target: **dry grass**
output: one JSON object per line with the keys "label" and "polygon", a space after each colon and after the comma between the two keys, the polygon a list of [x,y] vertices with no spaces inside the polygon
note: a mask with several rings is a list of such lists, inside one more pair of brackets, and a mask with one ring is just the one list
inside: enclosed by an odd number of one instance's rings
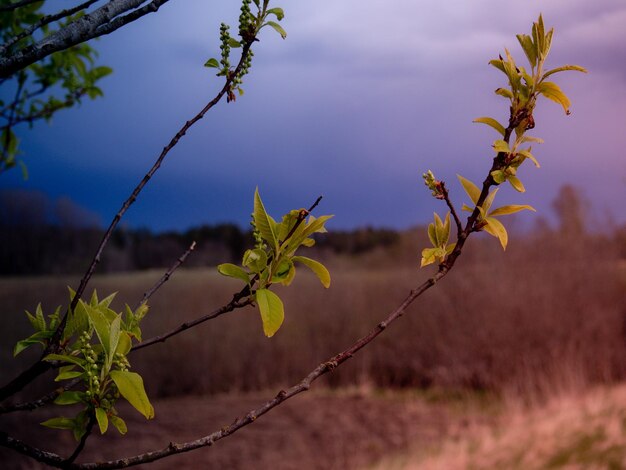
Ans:
{"label": "dry grass", "polygon": [[[408,314],[354,359],[324,380],[329,386],[368,385],[375,387],[422,387],[469,388],[527,397],[550,395],[559,389],[579,389],[593,383],[608,383],[626,377],[626,305],[624,276],[615,260],[616,245],[595,238],[569,245],[552,236],[514,241],[506,254],[491,240],[473,240],[453,272],[409,309]],[[258,390],[285,386],[299,379],[325,358],[341,350],[383,318],[426,275],[415,267],[418,259],[405,257],[423,243],[407,233],[400,245],[357,259],[328,258],[334,284],[326,292],[312,275],[301,268],[292,287],[277,290],[285,300],[286,318],[284,326],[272,340],[263,336],[257,311],[251,307],[222,316],[157,346],[132,354],[133,366],[144,374],[151,396],[164,396]],[[220,277],[213,269],[183,269],[151,300],[151,312],[145,322],[144,337],[157,334],[224,304],[239,287],[238,282]],[[37,357],[35,351],[13,362],[10,351],[15,340],[28,335],[29,326],[20,310],[26,307],[32,310],[40,300],[47,312],[67,301],[66,285],[77,285],[76,278],[19,278],[0,281],[0,303],[3,313],[0,319],[0,376],[11,377],[21,366]],[[120,291],[115,306],[121,308],[124,301],[134,305],[161,273],[145,272],[95,277],[94,285],[101,294]]]}
{"label": "dry grass", "polygon": [[626,468],[626,384],[612,388],[602,387],[589,391],[581,396],[571,394],[553,397],[545,404],[529,408],[517,402],[509,404],[499,417],[496,424],[473,423],[458,432],[451,432],[445,441],[429,448],[417,447],[411,451],[382,460],[374,469],[397,470],[513,469],[621,469]]}

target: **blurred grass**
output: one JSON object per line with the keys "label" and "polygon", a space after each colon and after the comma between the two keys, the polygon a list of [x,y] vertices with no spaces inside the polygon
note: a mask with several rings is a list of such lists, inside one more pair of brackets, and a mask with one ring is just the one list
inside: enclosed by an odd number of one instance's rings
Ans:
{"label": "blurred grass", "polygon": [[427,470],[442,469],[467,469],[484,470],[498,468],[515,469],[601,469],[616,470],[626,468],[626,385],[596,387],[583,393],[554,396],[542,405],[529,407],[511,402],[502,409],[496,421],[474,421],[458,433],[451,432],[442,442],[428,448],[416,446],[411,450],[387,457],[375,465],[372,469],[401,470],[422,469]]}
{"label": "blurred grass", "polygon": [[[550,232],[513,240],[505,254],[491,238],[472,239],[453,272],[410,307],[406,315],[354,359],[323,380],[330,386],[405,387],[481,390],[529,398],[567,389],[620,380],[626,376],[626,308],[624,270],[618,263],[620,246],[610,238],[598,236],[568,239]],[[290,289],[276,288],[285,303],[286,321],[273,339],[264,338],[257,310],[252,307],[232,312],[131,356],[133,367],[143,374],[151,397],[255,390],[287,386],[368,331],[429,274],[417,268],[419,248],[426,245],[422,235],[409,231],[394,245],[356,258],[322,254],[334,277],[329,291],[322,288],[316,278],[302,268]],[[4,382],[37,357],[37,351],[27,351],[13,361],[10,352],[16,340],[29,335],[29,326],[22,309],[34,310],[40,300],[46,313],[67,302],[67,285],[77,286],[77,277],[1,278],[0,282],[0,376]],[[235,280],[222,278],[212,268],[180,270],[150,301],[151,310],[143,325],[144,339],[159,334],[228,302],[240,286]],[[118,290],[114,308],[122,309],[124,301],[134,306],[162,272],[150,272],[96,276],[92,284],[102,296]]]}

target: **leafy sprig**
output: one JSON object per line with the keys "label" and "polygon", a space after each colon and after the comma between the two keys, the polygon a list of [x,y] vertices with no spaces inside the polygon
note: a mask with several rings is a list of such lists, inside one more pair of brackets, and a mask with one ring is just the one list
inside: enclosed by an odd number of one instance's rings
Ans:
{"label": "leafy sprig", "polygon": [[[217,76],[223,76],[232,79],[227,95],[227,102],[236,100],[235,90],[240,96],[245,93],[241,86],[245,75],[249,73],[254,53],[250,48],[244,62],[238,71],[232,68],[229,60],[231,48],[250,47],[263,27],[270,26],[280,34],[283,39],[287,38],[287,34],[281,25],[275,21],[268,19],[273,15],[278,22],[284,18],[284,12],[282,8],[268,8],[269,0],[242,0],[240,11],[238,32],[239,40],[230,35],[230,26],[224,23],[220,24],[220,43],[221,57],[219,61],[212,57],[205,62],[205,67],[218,69]],[[255,5],[257,12],[253,13],[251,7],[252,1]]]}
{"label": "leafy sprig", "polygon": [[317,261],[307,257],[295,255],[300,246],[310,247],[315,244],[312,234],[326,232],[325,222],[333,216],[328,215],[315,218],[307,209],[293,210],[283,216],[280,224],[267,213],[257,188],[254,197],[254,209],[251,223],[255,240],[255,246],[244,253],[241,266],[230,263],[220,264],[217,269],[222,275],[239,279],[246,283],[248,292],[259,308],[265,335],[271,338],[278,330],[284,321],[284,309],[282,301],[278,295],[269,289],[272,284],[290,285],[296,274],[296,263],[300,263],[315,273],[324,287],[329,288],[331,280],[330,275],[325,266]]}
{"label": "leafy sprig", "polygon": [[[493,117],[478,117],[473,122],[489,125],[501,136],[491,144],[495,154],[492,167],[482,190],[468,179],[458,175],[459,180],[474,206],[463,204],[462,209],[471,213],[466,230],[462,230],[457,218],[460,235],[466,237],[470,231],[484,231],[497,238],[504,250],[509,242],[506,229],[498,217],[524,210],[536,211],[530,205],[507,205],[490,210],[499,188],[489,191],[489,187],[507,182],[519,193],[525,192],[525,188],[517,173],[520,166],[528,159],[539,169],[539,163],[532,152],[532,147],[524,144],[544,142],[539,138],[525,134],[536,126],[533,115],[538,97],[542,96],[561,105],[566,114],[570,114],[571,102],[556,83],[545,80],[550,76],[563,71],[587,72],[583,67],[576,65],[567,65],[544,71],[547,57],[551,47],[554,30],[545,31],[542,15],[533,23],[531,35],[520,34],[516,36],[529,63],[529,69],[517,64],[508,49],[496,59],[488,63],[504,73],[508,81],[508,87],[496,88],[495,93],[509,100],[509,120],[506,127]],[[435,221],[429,225],[428,232],[433,247],[422,250],[421,267],[436,262],[442,265],[448,255],[454,251],[454,244],[448,244],[450,219],[448,214],[444,221],[435,213]],[[435,179],[431,171],[423,175],[425,183],[435,198],[444,200],[455,214],[444,183]]]}
{"label": "leafy sprig", "polygon": [[[58,405],[81,405],[81,409],[73,418],[63,417],[52,418],[40,424],[51,428],[71,430],[77,441],[88,431],[90,421],[97,423],[101,433],[105,433],[110,422],[122,435],[128,431],[125,422],[118,414],[115,404],[121,396],[149,420],[154,416],[154,410],[146,394],[141,376],[131,371],[127,356],[131,349],[133,341],[141,341],[141,331],[139,324],[148,311],[147,304],[142,304],[134,311],[126,305],[124,313],[117,313],[109,307],[116,294],[100,300],[94,290],[89,302],[79,301],[76,308],[69,317],[62,335],[61,352],[44,356],[44,361],[57,364],[59,368],[55,381],[79,380],[81,390],[64,390],[53,402]],[[58,327],[60,307],[45,320],[39,304],[34,315],[25,312],[36,332],[28,338],[17,343],[13,354],[18,354],[29,346],[38,343],[45,347]],[[70,301],[76,293],[70,289]]]}

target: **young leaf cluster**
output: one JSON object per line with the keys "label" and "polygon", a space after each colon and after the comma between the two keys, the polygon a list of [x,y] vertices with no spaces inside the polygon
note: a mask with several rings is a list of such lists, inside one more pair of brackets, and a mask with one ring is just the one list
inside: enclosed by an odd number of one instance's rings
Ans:
{"label": "young leaf cluster", "polygon": [[450,214],[448,211],[443,222],[437,213],[434,213],[434,222],[428,225],[428,235],[433,247],[431,248],[425,248],[422,252],[421,267],[431,264],[435,262],[442,263],[447,255],[449,255],[454,249],[456,243],[448,244],[450,232]]}
{"label": "young leaf cluster", "polygon": [[[507,128],[492,117],[478,117],[474,122],[485,124],[497,131],[503,137],[493,142],[493,148],[497,155],[501,155],[502,164],[490,173],[494,183],[498,185],[508,181],[515,190],[522,192],[526,190],[517,175],[517,169],[526,160],[530,160],[539,168],[539,163],[534,157],[530,146],[522,148],[524,144],[531,142],[542,143],[541,139],[524,135],[535,126],[533,114],[537,99],[541,95],[561,105],[566,113],[570,114],[570,101],[557,84],[546,79],[556,73],[569,70],[586,72],[585,68],[575,65],[567,65],[544,71],[545,63],[551,47],[554,30],[545,31],[542,15],[533,25],[531,35],[520,34],[516,36],[526,56],[530,69],[517,64],[509,51],[505,48],[505,57],[500,56],[488,63],[506,75],[509,87],[496,89],[495,93],[508,99],[510,103],[510,116]],[[516,135],[513,144],[508,143],[512,129]]]}
{"label": "young leaf cluster", "polygon": [[[144,303],[134,311],[126,305],[124,313],[117,313],[109,307],[116,294],[100,300],[95,290],[89,302],[79,301],[74,311],[70,314],[62,335],[60,351],[47,355],[43,360],[60,365],[55,381],[60,382],[78,379],[79,385],[62,392],[53,402],[58,405],[76,405],[80,407],[74,417],[56,417],[41,423],[50,428],[71,430],[77,441],[90,429],[90,423],[97,423],[101,433],[106,433],[110,422],[121,434],[126,434],[127,426],[114,407],[118,399],[122,396],[138,411],[148,419],[154,418],[154,410],[146,394],[141,376],[131,371],[127,356],[131,349],[133,340],[141,341],[140,323],[149,308]],[[17,354],[32,344],[39,343],[46,346],[59,324],[59,307],[46,322],[39,305],[34,315],[26,314],[36,331],[32,336],[18,343],[13,353]],[[76,294],[70,290],[71,298]]]}
{"label": "young leaf cluster", "polygon": [[[235,90],[240,96],[244,94],[242,87],[243,77],[249,72],[254,54],[252,50],[248,49],[244,61],[237,72],[231,65],[230,60],[231,48],[249,47],[255,40],[260,30],[266,26],[270,26],[280,34],[283,39],[288,35],[278,22],[284,18],[283,8],[268,8],[270,0],[242,0],[239,19],[238,40],[230,35],[230,26],[222,22],[220,28],[220,43],[221,57],[219,61],[212,57],[205,62],[205,67],[218,69],[217,76],[223,76],[232,80],[227,95],[227,102],[236,100]],[[257,12],[253,12],[251,6],[253,2]],[[277,21],[269,20],[273,16]]]}
{"label": "young leaf cluster", "polygon": [[[19,139],[14,129],[17,125],[25,123],[31,126],[37,121],[42,119],[49,121],[58,110],[78,105],[85,96],[94,99],[103,95],[96,83],[113,71],[108,67],[95,65],[97,51],[87,44],[83,43],[56,53],[29,66],[0,83],[12,86],[11,99],[0,99],[0,174],[19,164],[26,176],[26,168],[19,156]],[[44,2],[37,2],[0,14],[0,55],[10,57],[18,47],[22,48],[35,42],[34,34],[25,34],[40,22],[44,16],[41,10]],[[44,36],[52,33],[80,17],[82,12],[66,17],[56,23],[56,28],[44,23],[39,30]]]}
{"label": "young leaf cluster", "polygon": [[[531,35],[519,34],[517,38],[527,58],[529,68],[518,65],[509,51],[505,48],[505,56],[491,61],[490,65],[504,73],[508,81],[508,87],[496,89],[495,93],[506,98],[510,104],[509,120],[506,127],[493,117],[478,117],[474,122],[485,124],[494,129],[500,136],[492,145],[496,154],[490,171],[482,190],[470,180],[458,175],[458,179],[474,205],[463,204],[462,209],[471,213],[468,224],[461,235],[467,236],[471,231],[484,231],[497,238],[504,250],[508,242],[508,234],[499,217],[525,210],[536,210],[528,205],[506,205],[495,209],[491,208],[498,190],[488,188],[507,182],[518,192],[525,192],[525,188],[517,174],[518,168],[528,159],[538,168],[539,163],[532,153],[532,147],[524,144],[544,142],[538,138],[525,134],[535,126],[533,115],[538,96],[543,96],[561,105],[568,115],[571,102],[556,83],[545,80],[555,73],[571,70],[585,72],[585,68],[575,65],[566,65],[545,71],[545,62],[551,47],[554,30],[545,31],[542,15],[533,24]],[[435,213],[435,221],[428,226],[428,235],[434,247],[423,249],[421,266],[437,262],[441,265],[454,249],[454,244],[448,245],[450,218],[448,213],[444,221]],[[443,183],[435,179],[431,171],[422,175],[434,198],[446,200],[449,207],[453,207]]]}
{"label": "young leaf cluster", "polygon": [[265,335],[269,337],[273,336],[283,323],[284,317],[283,303],[278,295],[269,289],[272,284],[290,285],[296,275],[296,263],[302,264],[315,273],[324,287],[329,288],[331,280],[329,272],[324,265],[308,257],[295,254],[300,247],[312,247],[315,243],[312,234],[326,232],[325,222],[333,216],[314,217],[305,209],[293,210],[284,215],[280,223],[276,222],[266,211],[257,187],[254,197],[254,209],[251,223],[255,240],[255,247],[244,252],[241,267],[231,263],[220,264],[217,269],[223,275],[239,279],[246,284],[245,288],[258,306]]}

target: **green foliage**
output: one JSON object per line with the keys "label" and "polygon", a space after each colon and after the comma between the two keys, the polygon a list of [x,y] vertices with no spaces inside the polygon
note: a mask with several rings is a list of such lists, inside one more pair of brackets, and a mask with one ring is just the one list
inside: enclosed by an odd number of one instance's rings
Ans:
{"label": "green foliage", "polygon": [[[60,351],[45,356],[44,360],[58,365],[57,382],[79,379],[80,390],[67,390],[58,395],[54,403],[61,406],[80,405],[80,410],[73,418],[61,417],[48,420],[42,423],[47,427],[71,430],[78,441],[86,431],[91,419],[95,419],[102,434],[107,431],[109,422],[123,435],[127,427],[114,406],[120,395],[149,420],[155,415],[145,391],[143,381],[139,375],[129,371],[130,365],[126,355],[131,351],[133,339],[141,341],[140,322],[147,313],[148,308],[144,303],[134,311],[126,305],[124,313],[118,313],[110,308],[115,294],[100,300],[95,290],[89,302],[79,301],[74,311],[70,313],[61,336]],[[27,318],[36,331],[30,337],[17,343],[14,355],[37,342],[46,348],[60,324],[59,315],[60,307],[46,320],[39,305],[33,315],[26,311]],[[76,293],[70,289],[70,302]]]}
{"label": "green foliage", "polygon": [[[261,29],[268,26],[280,34],[283,39],[287,38],[287,33],[279,23],[268,19],[273,15],[278,22],[285,18],[283,8],[268,8],[269,0],[258,1],[250,0],[242,0],[239,19],[238,35],[239,39],[233,38],[230,34],[230,26],[224,23],[220,24],[220,43],[221,57],[219,61],[212,57],[205,62],[205,67],[218,69],[217,76],[223,76],[232,80],[227,94],[227,102],[236,100],[235,90],[240,96],[245,93],[241,87],[243,77],[248,73],[252,63],[253,52],[250,48],[241,67],[237,70],[231,66],[230,59],[231,48],[239,48],[245,45],[249,47],[255,40]],[[256,7],[256,13],[252,12],[251,5],[253,1]]]}
{"label": "green foliage", "polygon": [[442,263],[447,255],[453,251],[456,243],[448,244],[450,232],[450,213],[448,212],[445,217],[445,221],[442,221],[438,214],[434,212],[434,222],[428,225],[428,236],[434,248],[425,248],[422,252],[421,267],[431,264],[435,262]]}
{"label": "green foliage", "polygon": [[[508,88],[499,88],[495,90],[496,94],[510,101],[510,114],[507,128],[493,117],[478,117],[473,122],[484,124],[494,129],[501,136],[491,144],[496,154],[493,165],[482,191],[477,185],[459,175],[459,181],[472,202],[472,206],[464,204],[462,209],[471,213],[472,225],[465,228],[465,235],[472,231],[485,231],[498,239],[505,250],[508,242],[508,233],[498,217],[524,210],[536,210],[528,205],[507,205],[491,210],[498,189],[487,192],[490,186],[497,186],[508,181],[512,188],[521,193],[525,192],[525,187],[517,175],[518,169],[526,160],[530,160],[538,169],[540,165],[532,152],[532,147],[523,147],[527,142],[542,143],[540,138],[525,135],[527,131],[534,128],[535,124],[533,114],[538,96],[542,96],[561,105],[566,113],[570,114],[570,101],[557,84],[545,80],[548,76],[565,71],[587,72],[584,68],[576,65],[565,65],[544,72],[545,62],[552,44],[553,28],[546,32],[541,14],[533,25],[531,35],[519,34],[517,37],[531,69],[529,70],[517,64],[508,49],[505,49],[505,56],[488,62],[504,74],[508,81]],[[444,223],[435,213],[435,222],[429,225],[428,231],[433,247],[424,249],[422,253],[422,266],[436,262],[443,263],[447,254],[452,252],[451,245],[447,245],[449,233],[449,214]],[[444,199],[451,206],[442,182],[436,180],[431,171],[423,175],[426,184],[436,199]],[[514,139],[511,144],[511,138],[514,134]]]}
{"label": "green foliage", "polygon": [[[2,81],[3,87],[12,86],[13,99],[8,102],[0,102],[0,174],[20,164],[26,178],[26,167],[20,158],[19,139],[13,128],[21,124],[27,124],[32,127],[35,122],[42,119],[49,121],[59,110],[79,105],[84,97],[95,99],[103,94],[97,83],[103,78],[113,72],[110,68],[96,65],[97,51],[85,42],[65,50],[57,52],[37,62],[18,72],[8,79]],[[0,15],[0,55],[11,56],[17,49],[35,43],[36,39],[30,29],[35,28],[45,16],[42,10],[44,2],[35,2]],[[46,37],[80,17],[81,12],[37,29]]]}
{"label": "green foliage", "polygon": [[[495,217],[515,213],[524,210],[536,211],[533,207],[528,205],[505,205],[494,210],[490,210],[499,188],[497,188],[490,192],[482,205],[478,207],[479,211],[479,215],[476,222],[476,230],[483,230],[499,239],[504,250],[508,242],[508,235],[504,225]],[[464,189],[472,201],[475,208],[477,203],[480,192],[479,188],[469,180],[459,175],[457,175]],[[473,212],[474,208],[464,204],[462,209],[469,212]]]}
{"label": "green foliage", "polygon": [[243,281],[250,297],[254,300],[259,308],[265,336],[272,337],[280,327],[284,318],[283,304],[279,297],[268,288],[273,284],[291,285],[296,273],[296,263],[300,263],[309,269],[317,276],[324,287],[329,288],[331,280],[329,272],[321,263],[309,258],[296,255],[297,250],[302,246],[309,247],[314,245],[313,234],[326,232],[325,222],[333,216],[314,217],[305,209],[293,210],[283,216],[280,224],[267,213],[257,188],[254,197],[254,207],[251,223],[255,240],[255,247],[244,252],[241,267],[230,263],[221,264],[217,268],[220,274]]}

